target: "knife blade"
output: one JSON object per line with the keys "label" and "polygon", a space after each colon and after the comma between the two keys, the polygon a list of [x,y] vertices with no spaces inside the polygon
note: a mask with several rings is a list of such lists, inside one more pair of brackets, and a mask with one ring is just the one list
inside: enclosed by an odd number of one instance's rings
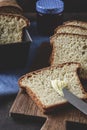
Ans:
{"label": "knife blade", "polygon": [[81,99],[76,96],[67,89],[66,88],[62,88],[64,89],[62,90],[64,95],[64,98],[71,104],[75,107],[86,115],[87,115],[87,103],[85,102]]}

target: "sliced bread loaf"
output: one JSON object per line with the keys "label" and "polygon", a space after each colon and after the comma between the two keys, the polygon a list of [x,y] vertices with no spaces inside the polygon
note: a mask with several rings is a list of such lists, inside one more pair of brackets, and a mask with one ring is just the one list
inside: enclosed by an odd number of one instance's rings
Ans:
{"label": "sliced bread loaf", "polygon": [[87,35],[87,29],[85,29],[85,28],[73,25],[62,25],[60,26],[55,29],[55,33],[70,33],[74,34]]}
{"label": "sliced bread loaf", "polygon": [[82,27],[87,29],[87,22],[75,20],[70,21],[64,22],[64,25],[73,25]]}
{"label": "sliced bread loaf", "polygon": [[23,28],[29,25],[29,23],[28,19],[24,17],[21,15],[12,14],[4,13],[5,14],[0,14],[0,44],[5,44],[10,43],[21,42],[22,40],[23,32]]}
{"label": "sliced bread loaf", "polygon": [[18,83],[19,83],[19,87],[25,90],[27,90],[26,91],[32,99],[37,105],[37,106],[45,112],[48,112],[54,108],[60,107],[60,106],[65,104],[67,103],[66,99],[65,99],[56,92],[53,88],[51,82],[51,80],[54,80],[60,78],[62,81],[65,77],[68,82],[68,86],[70,91],[80,98],[86,98],[87,96],[83,89],[83,88],[77,75],[77,70],[80,66],[80,64],[72,63],[68,63],[64,64],[56,66],[52,66],[35,71],[22,76],[19,80]]}
{"label": "sliced bread loaf", "polygon": [[51,58],[51,65],[55,65],[64,63],[69,62],[76,62],[80,63],[82,68],[80,70],[79,74],[80,78],[85,79],[87,79],[87,36],[84,36],[76,34],[60,33],[62,34],[57,34],[51,37],[50,41],[53,48]]}

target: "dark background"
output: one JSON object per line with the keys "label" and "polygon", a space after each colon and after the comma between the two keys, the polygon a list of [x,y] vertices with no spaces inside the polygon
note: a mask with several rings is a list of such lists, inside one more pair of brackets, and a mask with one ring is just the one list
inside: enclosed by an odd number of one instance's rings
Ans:
{"label": "dark background", "polygon": [[[87,10],[87,0],[63,0],[64,2],[65,7],[64,10],[66,12],[86,12]],[[35,12],[35,5],[37,0],[17,0],[17,1],[21,7],[22,7],[25,12]]]}
{"label": "dark background", "polygon": [[[17,83],[19,76],[26,72],[27,71],[19,72],[22,70],[19,70],[15,72],[15,70],[13,70],[12,73],[8,72],[2,73],[0,73],[0,92],[2,92],[1,95],[4,91],[4,94],[7,94],[8,92],[10,93],[7,95],[5,95],[1,96],[0,94],[0,126],[0,130],[11,130],[9,129],[17,130],[21,129],[22,130],[29,128],[31,130],[40,130],[42,123],[38,122],[39,123],[32,121],[31,122],[27,120],[28,124],[24,124],[24,122],[19,123],[15,123],[11,117],[9,117],[9,111],[16,97],[16,95],[18,91],[18,85]],[[65,7],[64,11],[67,12],[87,12],[87,0],[64,0]],[[33,50],[30,53],[30,59],[32,63],[32,59],[31,56],[34,57],[35,54],[37,49],[43,40],[45,40],[47,39],[40,36],[37,36],[36,27],[35,29],[36,25],[34,23],[33,26],[30,27],[30,35],[31,35],[34,42],[33,43],[31,49]],[[35,12],[35,10],[36,0],[17,0],[17,1],[22,8],[23,8],[24,12]],[[68,20],[74,17],[74,19],[78,17],[77,16],[81,18],[79,19],[86,19],[87,21],[87,15],[80,14],[82,15],[75,13],[72,17],[71,13],[68,13],[65,17],[66,19],[64,20]],[[66,130],[71,130],[73,127],[73,130],[75,130],[73,126],[72,128],[71,122],[69,126],[68,124]],[[83,127],[77,128],[76,125],[74,125],[76,129],[82,130],[85,128]],[[42,66],[43,65],[43,61],[45,63],[42,56]],[[47,57],[47,53],[45,53],[45,57]],[[40,63],[38,64],[38,63],[34,65],[41,65]],[[11,93],[13,94],[10,97],[9,94]],[[44,55],[43,51],[39,50],[41,51],[38,53],[42,52]],[[49,52],[47,50],[45,51]],[[41,56],[39,54],[37,55]],[[40,57],[39,57],[38,60],[39,60]],[[32,65],[31,63],[29,64]],[[45,48],[47,49],[47,47]]]}

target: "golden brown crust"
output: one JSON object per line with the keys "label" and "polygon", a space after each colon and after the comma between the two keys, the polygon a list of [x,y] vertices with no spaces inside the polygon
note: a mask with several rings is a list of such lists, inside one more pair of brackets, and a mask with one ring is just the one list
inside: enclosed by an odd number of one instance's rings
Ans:
{"label": "golden brown crust", "polygon": [[[84,25],[82,24],[87,25],[87,22],[78,20],[69,20],[71,21],[67,21],[62,24],[67,25],[73,25],[81,27],[85,29],[87,29],[87,27],[83,26]],[[79,26],[79,24],[80,24],[80,25]]]}
{"label": "golden brown crust", "polygon": [[63,22],[64,25],[68,25],[66,24],[73,22],[77,22],[79,20],[71,20]]}
{"label": "golden brown crust", "polygon": [[32,76],[33,74],[37,75],[35,74],[42,72],[40,71],[49,70],[52,68],[58,67],[56,68],[61,68],[65,65],[77,64],[79,66],[76,68],[80,68],[81,67],[80,63],[74,62],[66,62],[68,63],[58,64],[56,67],[55,65],[43,68],[44,69],[39,69],[26,74],[20,77],[18,81],[18,84],[21,86],[20,82],[21,83],[20,81],[26,76],[28,78]]}
{"label": "golden brown crust", "polygon": [[53,42],[53,39],[57,36],[64,35],[62,36],[66,35],[67,36],[68,35],[73,36],[71,35],[76,36],[82,36],[83,38],[87,38],[87,35],[74,34],[70,33],[58,33],[54,34],[54,35],[50,37],[50,41],[52,44],[51,39]]}
{"label": "golden brown crust", "polygon": [[42,103],[39,98],[40,97],[37,97],[35,93],[29,88],[26,87],[26,89],[24,88],[27,93],[27,95],[28,93],[33,101],[34,99],[34,101],[41,110],[46,108],[47,107],[43,104]]}
{"label": "golden brown crust", "polygon": [[[78,28],[83,30],[87,30],[86,28],[79,26],[74,25],[70,25],[64,24],[66,25],[61,25],[57,27],[54,31],[54,33],[57,33],[58,29],[66,27],[72,27],[76,29],[77,28],[78,30]],[[73,34],[73,33],[72,32],[72,34]]]}
{"label": "golden brown crust", "polygon": [[6,0],[2,1],[2,0],[0,2],[0,7],[8,7],[6,6],[10,7],[9,6],[15,7],[22,11],[23,11],[21,7],[19,6],[15,0],[14,1],[10,0]]}
{"label": "golden brown crust", "polygon": [[66,25],[70,23],[75,23],[79,24],[77,23],[87,24],[87,22],[78,20],[69,20],[71,21],[66,21],[62,23],[65,25]]}

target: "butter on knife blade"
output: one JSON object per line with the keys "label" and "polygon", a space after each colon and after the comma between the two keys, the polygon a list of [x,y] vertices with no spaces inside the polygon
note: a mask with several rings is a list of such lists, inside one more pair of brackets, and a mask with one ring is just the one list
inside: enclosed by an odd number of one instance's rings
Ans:
{"label": "butter on knife blade", "polygon": [[64,96],[63,91],[62,91],[64,87],[65,89],[65,86],[68,90],[68,83],[66,79],[62,80],[58,79],[54,79],[56,80],[51,80],[51,82],[52,86],[55,90],[60,96]]}
{"label": "butter on knife blade", "polygon": [[67,101],[73,105],[75,107],[82,112],[87,115],[87,103],[82,100],[76,96],[67,89],[65,89],[69,87],[68,86],[67,82],[63,80],[63,81],[55,79],[56,80],[51,80],[52,87],[56,90],[55,91],[66,99],[67,99]]}

